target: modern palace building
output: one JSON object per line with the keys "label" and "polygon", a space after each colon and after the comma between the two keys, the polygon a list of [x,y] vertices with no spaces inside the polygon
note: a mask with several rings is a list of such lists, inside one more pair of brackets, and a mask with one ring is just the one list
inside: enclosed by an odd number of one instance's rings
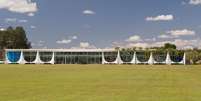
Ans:
{"label": "modern palace building", "polygon": [[169,65],[174,64],[186,64],[186,57],[185,53],[181,56],[171,56],[169,52],[168,52],[161,54],[155,54],[154,52],[150,52],[148,55],[144,53],[141,51],[133,51],[129,53],[125,53],[119,50],[113,49],[6,49],[5,52],[5,63],[8,64],[151,64],[149,65],[158,64],[165,64]]}

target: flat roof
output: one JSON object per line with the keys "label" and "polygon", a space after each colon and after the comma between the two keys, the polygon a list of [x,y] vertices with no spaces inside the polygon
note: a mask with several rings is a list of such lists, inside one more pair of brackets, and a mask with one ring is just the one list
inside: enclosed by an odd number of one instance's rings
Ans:
{"label": "flat roof", "polygon": [[25,51],[23,52],[30,51],[38,51],[53,52],[104,52],[115,51],[115,49],[5,49],[5,51]]}

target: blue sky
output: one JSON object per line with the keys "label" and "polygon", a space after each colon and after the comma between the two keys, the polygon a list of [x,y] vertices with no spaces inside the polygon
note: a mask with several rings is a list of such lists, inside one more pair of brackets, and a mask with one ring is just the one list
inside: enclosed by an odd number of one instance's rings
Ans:
{"label": "blue sky", "polygon": [[11,26],[22,26],[26,29],[29,39],[32,43],[33,48],[110,48],[118,46],[123,47],[130,47],[139,46],[143,47],[160,46],[167,42],[174,43],[180,48],[188,48],[197,47],[201,48],[201,12],[201,0],[0,0],[0,28],[2,29]]}

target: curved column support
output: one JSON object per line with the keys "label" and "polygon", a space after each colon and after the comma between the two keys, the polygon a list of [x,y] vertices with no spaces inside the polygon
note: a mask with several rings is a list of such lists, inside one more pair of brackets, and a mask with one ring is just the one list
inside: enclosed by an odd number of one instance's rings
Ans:
{"label": "curved column support", "polygon": [[186,65],[186,53],[184,52],[183,60],[183,64]]}
{"label": "curved column support", "polygon": [[136,52],[134,52],[133,57],[133,58],[130,63],[132,64],[136,64]]}
{"label": "curved column support", "polygon": [[106,60],[105,62],[104,52],[102,52],[102,64],[105,64]]}
{"label": "curved column support", "polygon": [[151,51],[150,55],[150,59],[149,57],[148,63],[149,65],[153,65],[155,61],[154,62],[153,53]]}
{"label": "curved column support", "polygon": [[40,60],[40,56],[39,51],[37,51],[36,58],[33,62],[33,63],[38,64],[42,63],[41,62]]}
{"label": "curved column support", "polygon": [[26,60],[25,62],[23,51],[21,51],[20,58],[17,63],[20,64],[26,64]]}
{"label": "curved column support", "polygon": [[142,62],[138,60],[137,54],[136,56],[136,64],[141,64]]}
{"label": "curved column support", "polygon": [[172,63],[169,52],[167,52],[166,61],[166,63],[167,65],[171,65]]}
{"label": "curved column support", "polygon": [[53,64],[54,64],[55,60],[54,62],[55,55],[54,51],[52,54],[52,58],[50,62],[48,63]]}
{"label": "curved column support", "polygon": [[118,51],[117,60],[117,64],[123,64],[124,63],[121,58],[120,53],[120,51]]}

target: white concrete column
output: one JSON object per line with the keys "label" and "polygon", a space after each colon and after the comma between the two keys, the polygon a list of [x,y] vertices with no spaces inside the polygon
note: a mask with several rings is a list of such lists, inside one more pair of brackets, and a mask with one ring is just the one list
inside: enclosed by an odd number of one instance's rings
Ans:
{"label": "white concrete column", "polygon": [[171,65],[171,61],[172,63],[169,52],[167,52],[166,60],[166,64],[169,65]]}
{"label": "white concrete column", "polygon": [[105,64],[105,61],[104,52],[102,52],[102,64]]}
{"label": "white concrete column", "polygon": [[40,58],[39,51],[37,51],[36,56],[36,58],[33,63],[38,64],[40,64]]}
{"label": "white concrete column", "polygon": [[186,65],[186,53],[184,52],[183,60],[183,64]]}
{"label": "white concrete column", "polygon": [[117,64],[123,64],[123,62],[120,55],[120,51],[118,50],[117,60]]}
{"label": "white concrete column", "polygon": [[20,58],[17,63],[20,64],[25,64],[24,56],[23,51],[21,51]]}
{"label": "white concrete column", "polygon": [[130,63],[132,64],[136,64],[136,52],[134,52],[133,57],[133,58]]}
{"label": "white concrete column", "polygon": [[153,53],[151,51],[150,55],[150,59],[149,57],[148,63],[149,65],[153,65],[154,63]]}
{"label": "white concrete column", "polygon": [[52,54],[52,58],[50,62],[50,64],[55,64],[55,52],[53,50]]}

